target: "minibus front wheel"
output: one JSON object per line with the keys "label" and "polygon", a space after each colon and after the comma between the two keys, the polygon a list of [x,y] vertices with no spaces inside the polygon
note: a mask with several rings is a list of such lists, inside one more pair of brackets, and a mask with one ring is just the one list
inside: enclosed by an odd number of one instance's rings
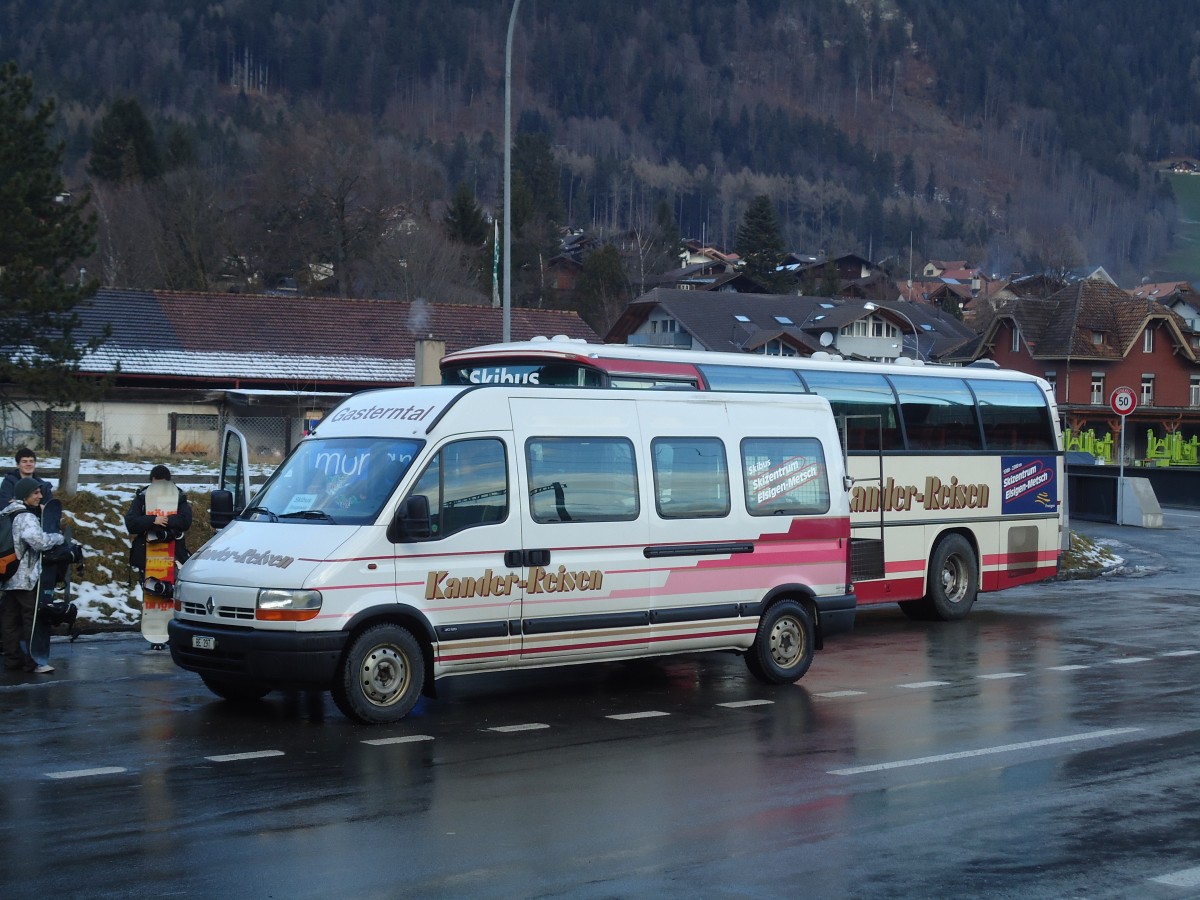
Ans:
{"label": "minibus front wheel", "polygon": [[387,724],[399,721],[412,709],[420,696],[425,679],[425,666],[420,644],[408,630],[398,625],[386,623],[369,627],[352,640],[344,656],[342,666],[332,686],[333,699],[341,712],[349,718],[364,724]]}
{"label": "minibus front wheel", "polygon": [[754,642],[745,655],[748,667],[754,676],[767,683],[782,684],[795,682],[805,674],[812,662],[815,643],[815,633],[811,617],[801,604],[793,600],[782,600],[771,605],[762,615]]}

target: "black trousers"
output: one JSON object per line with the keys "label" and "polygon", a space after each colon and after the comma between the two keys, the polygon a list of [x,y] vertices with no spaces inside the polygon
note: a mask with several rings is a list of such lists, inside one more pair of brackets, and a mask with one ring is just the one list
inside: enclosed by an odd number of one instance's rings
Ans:
{"label": "black trousers", "polygon": [[38,590],[36,587],[28,590],[9,590],[4,592],[3,598],[0,602],[0,641],[2,645],[5,667],[10,668],[21,668],[34,666],[33,660],[21,646],[22,640],[28,648],[37,607]]}

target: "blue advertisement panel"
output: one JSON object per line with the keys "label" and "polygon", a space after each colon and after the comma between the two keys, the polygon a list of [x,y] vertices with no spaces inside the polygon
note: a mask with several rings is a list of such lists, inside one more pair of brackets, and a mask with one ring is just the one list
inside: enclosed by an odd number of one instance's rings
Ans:
{"label": "blue advertisement panel", "polygon": [[1057,510],[1056,460],[1055,456],[1005,456],[1001,458],[1002,476],[1002,514],[1053,512]]}

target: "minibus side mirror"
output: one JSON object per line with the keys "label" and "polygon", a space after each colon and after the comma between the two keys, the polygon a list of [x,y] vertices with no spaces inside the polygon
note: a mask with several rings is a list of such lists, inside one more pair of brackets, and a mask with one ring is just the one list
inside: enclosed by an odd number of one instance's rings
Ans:
{"label": "minibus side mirror", "polygon": [[398,508],[387,533],[388,540],[395,543],[431,537],[432,531],[428,497],[424,495],[411,495]]}
{"label": "minibus side mirror", "polygon": [[210,492],[210,520],[214,529],[220,529],[226,526],[235,516],[233,491],[218,489]]}

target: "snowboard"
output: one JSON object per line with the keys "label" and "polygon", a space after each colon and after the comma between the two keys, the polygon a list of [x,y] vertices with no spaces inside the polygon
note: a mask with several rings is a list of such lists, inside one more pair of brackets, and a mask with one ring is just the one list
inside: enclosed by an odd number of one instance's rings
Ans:
{"label": "snowboard", "polygon": [[[141,634],[156,649],[163,649],[168,639],[168,623],[174,614],[173,591],[175,579],[175,537],[168,527],[153,526],[146,532],[146,566],[142,588]],[[150,484],[144,493],[145,514],[152,517],[160,515],[169,516],[177,513],[179,492],[172,481],[155,481]]]}
{"label": "snowboard", "polygon": [[[44,608],[53,602],[56,585],[55,579],[44,568],[39,582],[27,652],[37,665],[49,665],[49,660],[52,625]],[[62,507],[59,499],[51,499],[43,506],[41,516],[41,527],[46,534],[62,534]]]}

